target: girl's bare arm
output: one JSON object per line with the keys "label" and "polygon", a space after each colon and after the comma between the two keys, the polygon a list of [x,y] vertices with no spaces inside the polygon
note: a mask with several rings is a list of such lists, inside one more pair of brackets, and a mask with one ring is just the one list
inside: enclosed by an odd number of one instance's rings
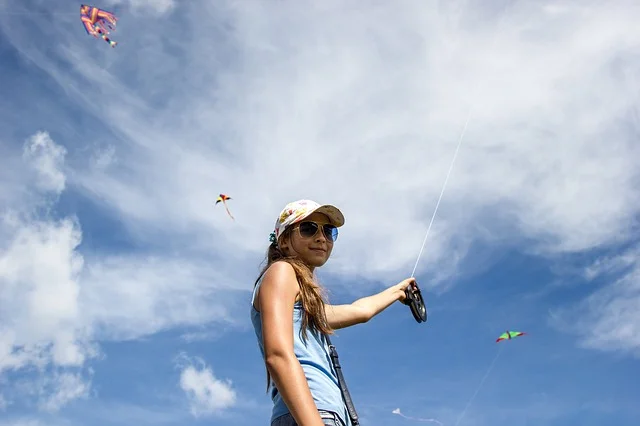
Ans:
{"label": "girl's bare arm", "polygon": [[381,312],[396,301],[404,299],[404,289],[399,283],[377,294],[359,299],[350,304],[338,305],[325,305],[325,311],[329,325],[334,329],[339,329],[366,322]]}
{"label": "girl's bare arm", "polygon": [[323,422],[315,404],[302,368],[294,353],[293,346],[293,309],[299,288],[293,268],[285,262],[276,262],[265,274],[258,295],[258,307],[261,313],[266,365],[275,383],[277,388],[295,420],[301,426],[323,426]]}

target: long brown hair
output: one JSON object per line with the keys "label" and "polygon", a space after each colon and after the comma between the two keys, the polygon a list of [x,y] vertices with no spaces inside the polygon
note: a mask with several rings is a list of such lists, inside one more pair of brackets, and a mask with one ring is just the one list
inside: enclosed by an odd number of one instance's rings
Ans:
{"label": "long brown hair", "polygon": [[[318,331],[324,334],[333,334],[333,330],[328,324],[324,308],[326,302],[325,297],[324,290],[314,279],[313,273],[307,264],[295,256],[288,256],[281,250],[276,242],[272,242],[268,248],[265,260],[265,264],[254,284],[255,287],[269,267],[274,263],[278,261],[284,261],[290,264],[294,269],[300,288],[300,298],[303,309],[301,329],[301,337],[306,344],[307,338],[307,329],[314,331]],[[292,227],[288,227],[279,238],[284,239],[291,237]],[[270,387],[271,377],[267,368],[267,393]]]}

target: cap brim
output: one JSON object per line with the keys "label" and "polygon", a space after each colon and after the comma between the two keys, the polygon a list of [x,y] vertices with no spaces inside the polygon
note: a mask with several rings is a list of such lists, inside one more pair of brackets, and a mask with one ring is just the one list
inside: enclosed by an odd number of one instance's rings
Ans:
{"label": "cap brim", "polygon": [[313,211],[314,212],[325,214],[329,219],[334,226],[339,227],[344,226],[345,220],[343,213],[336,207],[332,205],[323,205]]}

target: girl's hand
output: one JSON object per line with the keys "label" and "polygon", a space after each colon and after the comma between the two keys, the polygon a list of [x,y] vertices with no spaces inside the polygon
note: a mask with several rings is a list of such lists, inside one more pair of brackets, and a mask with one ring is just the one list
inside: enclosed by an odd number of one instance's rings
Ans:
{"label": "girl's hand", "polygon": [[408,291],[412,291],[416,287],[416,282],[415,278],[407,278],[394,286],[398,294],[398,301],[404,304],[407,304],[405,290],[410,286],[413,288]]}

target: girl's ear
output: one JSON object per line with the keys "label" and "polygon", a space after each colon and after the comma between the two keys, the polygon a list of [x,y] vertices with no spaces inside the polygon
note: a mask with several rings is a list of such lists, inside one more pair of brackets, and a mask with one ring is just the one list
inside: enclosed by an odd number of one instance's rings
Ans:
{"label": "girl's ear", "polygon": [[287,256],[290,254],[289,251],[289,243],[288,238],[283,238],[279,245],[282,252],[284,254]]}

